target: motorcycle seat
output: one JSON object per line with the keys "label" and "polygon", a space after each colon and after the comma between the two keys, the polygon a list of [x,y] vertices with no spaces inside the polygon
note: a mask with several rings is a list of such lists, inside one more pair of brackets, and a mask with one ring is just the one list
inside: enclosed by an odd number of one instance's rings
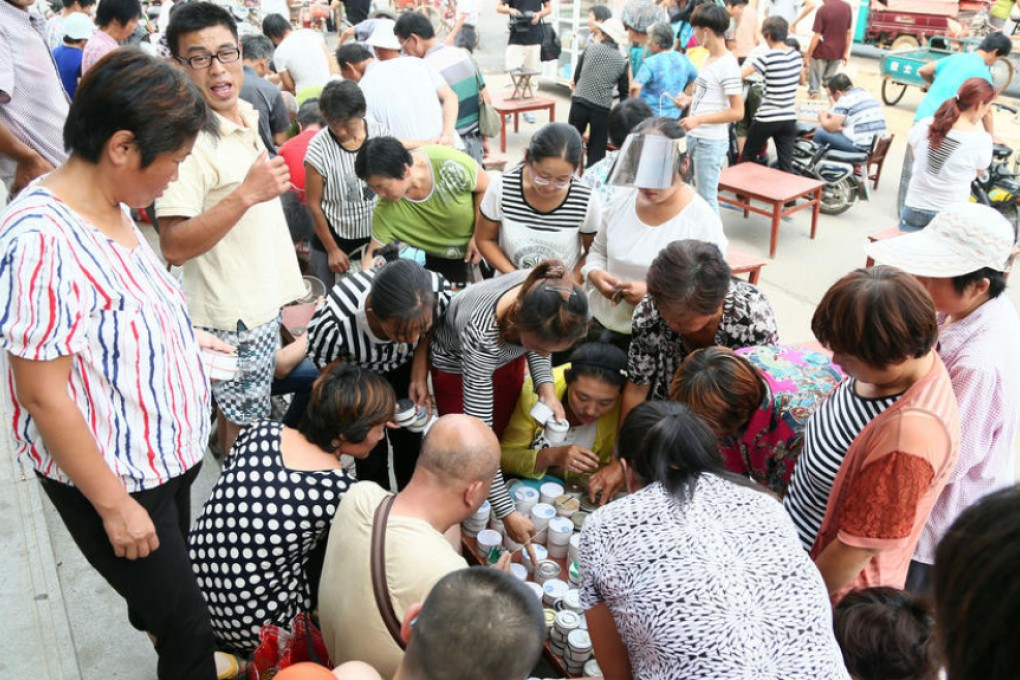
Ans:
{"label": "motorcycle seat", "polygon": [[813,123],[808,123],[800,121],[797,121],[796,126],[796,136],[799,138],[807,137],[813,135],[817,128],[817,124]]}
{"label": "motorcycle seat", "polygon": [[833,149],[829,149],[825,154],[825,158],[830,160],[852,164],[858,164],[865,163],[868,159],[868,153],[863,151],[851,152],[842,151]]}

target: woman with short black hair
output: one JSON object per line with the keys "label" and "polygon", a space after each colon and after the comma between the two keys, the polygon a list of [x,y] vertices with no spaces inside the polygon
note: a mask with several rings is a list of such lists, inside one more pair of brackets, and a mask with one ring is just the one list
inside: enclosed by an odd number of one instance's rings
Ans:
{"label": "woman with short black hair", "polygon": [[244,428],[188,538],[189,554],[197,581],[207,601],[219,649],[246,656],[258,647],[260,629],[269,623],[288,628],[295,615],[313,611],[312,594],[320,574],[308,569],[310,553],[326,535],[342,496],[355,481],[341,466],[340,456],[345,454],[359,460],[370,455],[384,438],[386,425],[393,417],[395,400],[392,387],[382,377],[361,368],[336,362],[325,369],[313,386],[309,405],[296,430],[266,419]]}
{"label": "woman with short black hair", "polygon": [[175,177],[200,131],[213,122],[203,94],[181,70],[136,50],[116,50],[84,75],[63,129],[69,160],[18,195],[0,219],[0,362],[8,388],[2,397],[17,452],[32,466],[70,534],[90,563],[126,601],[132,625],[156,638],[159,677],[168,680],[211,680],[215,678],[214,641],[207,608],[190,569],[185,542],[190,523],[190,486],[196,477],[208,441],[210,396],[199,348],[231,349],[213,337],[193,331],[181,289],[133,223],[128,209],[148,207]]}
{"label": "woman with short black hair", "polygon": [[[320,369],[337,360],[370,369],[384,376],[393,387],[399,398],[408,397],[424,408],[432,405],[427,383],[429,340],[432,328],[446,312],[452,295],[450,284],[441,276],[410,260],[397,259],[376,270],[358,272],[342,279],[328,292],[324,304],[317,309],[308,327],[308,356]],[[356,461],[358,479],[374,481],[385,488],[390,487],[387,441],[393,450],[393,472],[398,490],[410,481],[418,456],[422,436],[404,429],[388,431],[376,454]]]}

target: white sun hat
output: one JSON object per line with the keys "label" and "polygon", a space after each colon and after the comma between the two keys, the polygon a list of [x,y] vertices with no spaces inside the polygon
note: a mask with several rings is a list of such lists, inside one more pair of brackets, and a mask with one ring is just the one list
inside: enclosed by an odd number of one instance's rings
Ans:
{"label": "white sun hat", "polygon": [[394,31],[395,21],[387,19],[379,19],[375,24],[372,33],[365,44],[374,48],[384,49],[396,51],[400,51],[401,47],[400,43],[395,35]]}
{"label": "white sun hat", "polygon": [[894,266],[914,275],[935,278],[950,278],[971,273],[986,267],[1001,272],[1006,272],[1016,241],[1016,233],[1009,221],[999,212],[988,206],[976,203],[959,203],[940,211],[924,230],[886,239],[865,246],[866,253],[877,262]]}

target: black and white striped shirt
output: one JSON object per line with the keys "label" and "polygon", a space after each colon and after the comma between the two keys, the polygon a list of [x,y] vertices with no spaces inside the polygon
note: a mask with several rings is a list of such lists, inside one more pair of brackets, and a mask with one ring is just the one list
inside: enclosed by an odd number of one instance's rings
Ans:
{"label": "black and white striped shirt", "polygon": [[516,268],[523,269],[534,267],[541,261],[554,258],[563,260],[572,269],[584,254],[581,235],[587,234],[594,238],[600,223],[600,203],[592,188],[579,180],[573,179],[561,204],[549,212],[541,212],[532,207],[525,198],[523,184],[523,165],[499,176],[493,177],[480,206],[481,215],[500,224],[499,237],[500,248]]}
{"label": "black and white striped shirt", "polygon": [[[322,175],[322,190],[321,209],[334,235],[345,240],[367,239],[371,234],[372,218],[377,198],[375,194],[355,173],[354,164],[358,149],[352,151],[344,148],[327,126],[313,137],[308,146],[304,162]],[[366,118],[366,140],[388,134],[387,128]]]}
{"label": "black and white striped shirt", "polygon": [[[337,359],[384,374],[396,369],[411,360],[417,344],[399,343],[377,337],[370,328],[366,316],[365,305],[375,275],[375,271],[364,271],[343,278],[328,292],[325,303],[316,312],[308,327],[308,356],[320,369]],[[438,274],[429,271],[436,302],[434,323],[440,319],[450,305],[451,293],[450,283]]]}
{"label": "black and white striped shirt", "polygon": [[899,395],[877,398],[863,398],[855,392],[856,379],[848,378],[839,385],[808,420],[805,430],[805,444],[794,469],[789,492],[784,501],[785,508],[790,515],[805,550],[811,550],[825,516],[830,493],[841,464],[850,446],[866,425],[897,400]]}
{"label": "black and white striped shirt", "polygon": [[804,60],[797,50],[790,48],[786,50],[773,49],[755,58],[751,64],[764,78],[764,92],[762,101],[755,115],[755,120],[761,122],[775,122],[796,120],[796,95]]}
{"label": "black and white striped shirt", "polygon": [[[447,312],[435,330],[430,349],[431,366],[444,372],[462,375],[464,413],[477,417],[491,427],[493,423],[493,387],[492,376],[495,371],[526,353],[523,347],[502,342],[495,308],[502,296],[525,280],[529,272],[521,270],[470,286],[454,298]],[[506,491],[501,470],[493,483],[489,498],[497,517],[503,518],[515,509]],[[550,358],[527,352],[528,367],[536,389],[540,385],[553,382]]]}

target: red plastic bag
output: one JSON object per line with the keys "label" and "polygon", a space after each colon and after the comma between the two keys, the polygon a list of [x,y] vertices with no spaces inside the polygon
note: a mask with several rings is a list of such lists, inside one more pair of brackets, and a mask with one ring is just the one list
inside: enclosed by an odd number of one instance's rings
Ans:
{"label": "red plastic bag", "polygon": [[248,668],[248,680],[270,680],[278,671],[296,663],[309,661],[332,668],[322,634],[307,613],[301,613],[294,617],[289,630],[273,625],[265,625],[260,632],[260,644],[254,653],[252,662]]}

